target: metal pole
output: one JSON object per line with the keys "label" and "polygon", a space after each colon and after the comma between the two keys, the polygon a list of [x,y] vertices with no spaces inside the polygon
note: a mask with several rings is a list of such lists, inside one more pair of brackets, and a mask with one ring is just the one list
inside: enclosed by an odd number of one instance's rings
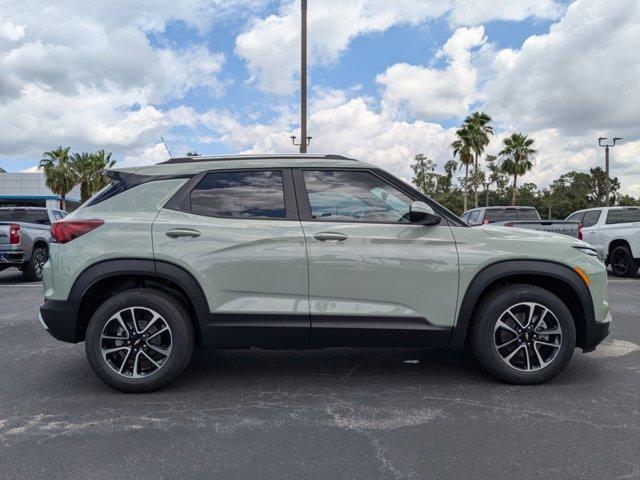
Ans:
{"label": "metal pole", "polygon": [[301,0],[301,83],[301,132],[300,153],[307,153],[308,140],[307,137],[307,0]]}
{"label": "metal pole", "polygon": [[609,207],[610,205],[610,188],[609,165],[609,146],[608,144],[605,148],[605,167],[606,173],[605,186],[606,202],[606,206]]}

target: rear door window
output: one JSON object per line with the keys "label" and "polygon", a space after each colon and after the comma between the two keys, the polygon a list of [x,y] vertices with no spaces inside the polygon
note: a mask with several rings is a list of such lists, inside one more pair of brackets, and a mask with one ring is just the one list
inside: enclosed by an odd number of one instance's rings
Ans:
{"label": "rear door window", "polygon": [[494,209],[487,209],[485,212],[485,220],[486,220],[490,223],[496,222],[500,222],[505,220],[504,210]]}
{"label": "rear door window", "polygon": [[585,212],[578,212],[569,216],[566,220],[567,221],[573,221],[577,222],[582,223],[583,218],[585,214]]}
{"label": "rear door window", "polygon": [[522,209],[517,211],[517,216],[518,220],[533,221],[541,220],[540,219],[539,215],[535,209]]}
{"label": "rear door window", "polygon": [[282,172],[278,170],[271,171],[252,171],[212,172],[207,174],[191,192],[191,212],[195,214],[217,217],[267,219],[287,218],[286,212]]}
{"label": "rear door window", "polygon": [[477,225],[481,223],[482,214],[482,210],[477,210],[470,213],[468,223],[471,225]]}
{"label": "rear door window", "polygon": [[599,220],[601,214],[601,210],[593,210],[595,211],[590,211],[586,212],[583,218],[582,223],[583,227],[590,227],[595,225]]}
{"label": "rear door window", "polygon": [[612,224],[627,223],[640,222],[640,208],[629,208],[627,209],[621,209],[609,210],[607,215],[606,224]]}

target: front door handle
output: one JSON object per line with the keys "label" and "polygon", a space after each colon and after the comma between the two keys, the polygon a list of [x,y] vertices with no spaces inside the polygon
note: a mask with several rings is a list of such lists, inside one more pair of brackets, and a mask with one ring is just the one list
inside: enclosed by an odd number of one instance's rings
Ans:
{"label": "front door handle", "polygon": [[322,232],[314,234],[314,238],[319,241],[326,242],[326,241],[331,242],[342,242],[348,239],[348,235],[336,232]]}
{"label": "front door handle", "polygon": [[198,230],[183,228],[185,229],[174,229],[170,230],[165,233],[168,237],[172,238],[187,237],[198,238],[201,234]]}

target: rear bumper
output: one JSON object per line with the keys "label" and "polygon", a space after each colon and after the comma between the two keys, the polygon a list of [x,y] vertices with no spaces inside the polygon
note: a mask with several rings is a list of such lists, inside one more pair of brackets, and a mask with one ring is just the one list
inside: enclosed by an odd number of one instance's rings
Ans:
{"label": "rear bumper", "polygon": [[0,250],[0,264],[7,265],[7,264],[12,265],[22,265],[25,261],[25,257],[24,252],[17,250]]}
{"label": "rear bumper", "polygon": [[75,306],[67,301],[61,301],[45,300],[40,307],[39,319],[44,328],[55,338],[61,341],[76,343],[82,340],[82,336],[79,333],[77,322],[77,310]]}

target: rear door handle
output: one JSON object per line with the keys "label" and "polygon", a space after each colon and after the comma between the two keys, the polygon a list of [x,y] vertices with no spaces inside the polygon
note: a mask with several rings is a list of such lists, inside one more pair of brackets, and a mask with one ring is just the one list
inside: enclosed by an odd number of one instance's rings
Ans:
{"label": "rear door handle", "polygon": [[319,241],[327,242],[342,242],[348,239],[348,235],[336,232],[320,232],[315,234],[314,233],[314,238]]}
{"label": "rear door handle", "polygon": [[196,238],[202,234],[198,231],[193,229],[184,229],[174,229],[170,230],[165,233],[169,238],[189,237]]}

